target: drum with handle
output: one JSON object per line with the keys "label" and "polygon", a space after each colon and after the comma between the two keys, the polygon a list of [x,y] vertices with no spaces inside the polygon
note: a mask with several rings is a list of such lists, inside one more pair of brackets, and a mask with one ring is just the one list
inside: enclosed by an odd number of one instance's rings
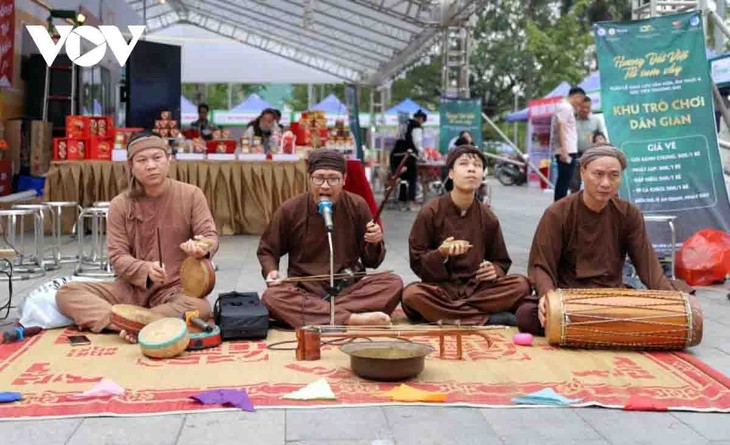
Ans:
{"label": "drum with handle", "polygon": [[127,304],[117,304],[112,306],[110,320],[113,325],[123,330],[132,335],[136,336],[142,328],[148,324],[163,317],[153,312],[149,309],[139,306]]}
{"label": "drum with handle", "polygon": [[702,338],[703,322],[702,313],[698,302],[693,295],[677,291],[635,290],[630,289],[558,289],[547,294],[545,335],[551,345],[560,346],[594,348],[647,349],[682,349],[699,344]]}
{"label": "drum with handle", "polygon": [[185,351],[190,341],[188,329],[184,321],[178,318],[162,318],[147,325],[138,333],[138,340],[142,353],[147,357],[164,359],[176,357]]}
{"label": "drum with handle", "polygon": [[[216,279],[214,267],[208,259],[204,258],[199,259],[191,257],[187,257],[183,262],[180,269],[180,278],[181,286],[185,295],[195,298],[203,298],[210,294],[215,287]],[[210,240],[202,239],[195,241],[202,247],[209,247],[214,243]]]}

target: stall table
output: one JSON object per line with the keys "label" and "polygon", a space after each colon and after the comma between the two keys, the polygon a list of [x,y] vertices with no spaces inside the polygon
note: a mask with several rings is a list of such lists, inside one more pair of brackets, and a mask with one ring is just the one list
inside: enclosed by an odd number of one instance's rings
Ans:
{"label": "stall table", "polygon": [[[235,161],[178,161],[171,162],[169,176],[174,179],[198,186],[205,195],[220,234],[259,234],[263,233],[275,210],[286,200],[308,189],[308,177],[305,161],[284,162],[268,161],[253,162]],[[45,182],[44,201],[75,201],[86,207],[96,201],[108,201],[127,188],[129,176],[127,162],[91,161],[58,161],[52,163]],[[70,230],[71,221],[64,222],[65,230]]]}

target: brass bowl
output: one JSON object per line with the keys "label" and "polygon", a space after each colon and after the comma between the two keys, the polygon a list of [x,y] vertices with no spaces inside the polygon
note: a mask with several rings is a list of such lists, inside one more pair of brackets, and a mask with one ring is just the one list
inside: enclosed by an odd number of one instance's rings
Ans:
{"label": "brass bowl", "polygon": [[423,371],[425,364],[425,357],[435,350],[431,346],[423,344],[403,341],[384,341],[380,342],[366,342],[350,343],[342,346],[340,350],[349,355],[351,359],[351,368],[355,374],[366,379],[381,381],[401,381],[418,375]]}

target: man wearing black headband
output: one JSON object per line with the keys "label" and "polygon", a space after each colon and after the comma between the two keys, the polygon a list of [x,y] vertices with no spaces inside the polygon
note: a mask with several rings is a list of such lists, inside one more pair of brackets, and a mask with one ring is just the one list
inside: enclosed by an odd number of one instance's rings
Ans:
{"label": "man wearing black headband", "polygon": [[[334,150],[321,150],[313,151],[309,157],[310,190],[286,201],[274,214],[271,222],[261,238],[257,253],[268,287],[262,298],[272,317],[294,327],[326,324],[330,323],[329,280],[302,283],[283,282],[279,269],[280,258],[288,254],[288,277],[304,277],[329,274],[330,268],[328,237],[325,221],[318,210],[320,203],[331,203],[333,228],[334,273],[349,271],[358,272],[378,267],[386,256],[381,227],[374,222],[368,205],[361,197],[343,190],[347,163],[342,154]],[[390,315],[400,301],[403,281],[396,275],[387,272],[342,284],[335,298],[335,322],[339,325],[390,324]]]}

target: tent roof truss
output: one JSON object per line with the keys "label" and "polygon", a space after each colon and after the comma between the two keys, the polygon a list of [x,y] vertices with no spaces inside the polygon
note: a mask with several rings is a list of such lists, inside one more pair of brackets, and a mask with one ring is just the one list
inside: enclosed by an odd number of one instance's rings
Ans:
{"label": "tent roof truss", "polygon": [[346,82],[379,86],[389,81],[413,63],[441,37],[442,26],[463,23],[487,0],[226,0],[166,0],[163,4],[153,0],[126,0],[140,15],[146,17],[147,33],[153,33],[176,24],[191,24],[245,44],[335,76]]}

